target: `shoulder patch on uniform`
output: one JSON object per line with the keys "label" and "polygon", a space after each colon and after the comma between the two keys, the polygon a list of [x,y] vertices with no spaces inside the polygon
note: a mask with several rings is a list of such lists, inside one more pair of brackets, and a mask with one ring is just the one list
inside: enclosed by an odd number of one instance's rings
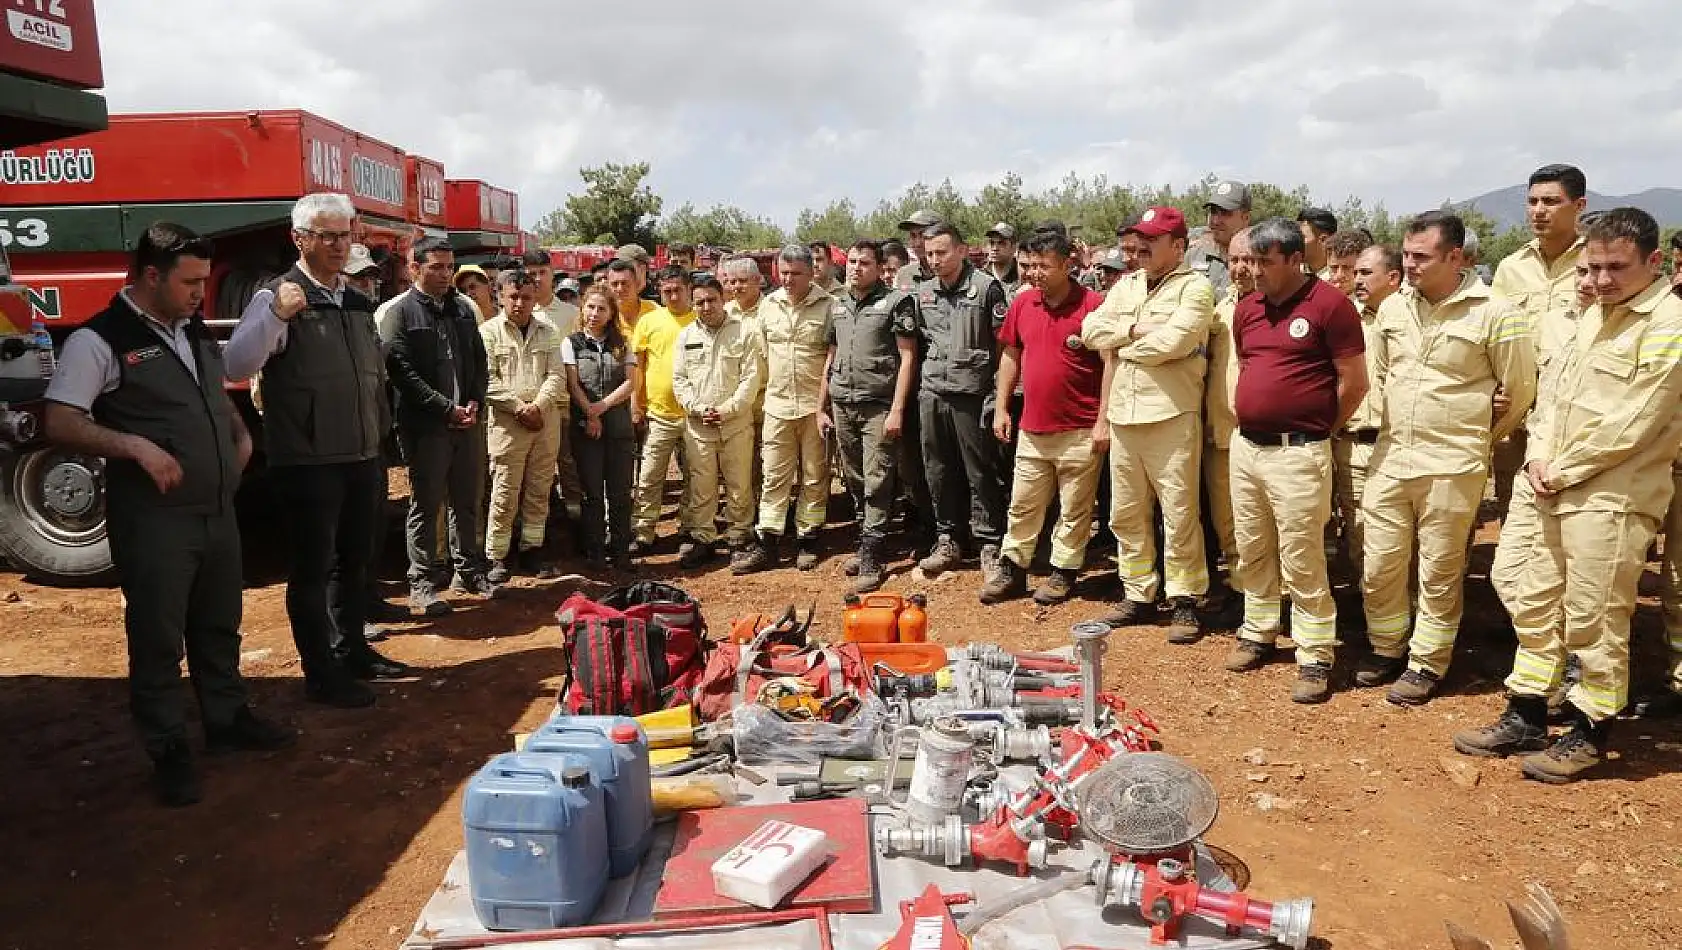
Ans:
{"label": "shoulder patch on uniform", "polygon": [[147,361],[158,358],[164,355],[162,347],[154,345],[127,352],[124,357],[126,365],[135,366]]}
{"label": "shoulder patch on uniform", "polygon": [[1008,303],[1001,301],[994,306],[992,311],[994,316],[1002,318],[1008,313]]}

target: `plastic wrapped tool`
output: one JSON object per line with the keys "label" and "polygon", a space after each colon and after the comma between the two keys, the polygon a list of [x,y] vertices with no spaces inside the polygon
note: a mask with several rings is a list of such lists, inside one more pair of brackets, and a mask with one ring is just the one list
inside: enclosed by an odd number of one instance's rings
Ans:
{"label": "plastic wrapped tool", "polygon": [[744,763],[786,763],[816,765],[825,757],[853,759],[876,759],[882,755],[882,731],[887,718],[887,707],[872,693],[865,693],[851,716],[842,722],[806,721],[788,721],[772,710],[756,704],[742,704],[731,713],[731,726],[737,760]]}

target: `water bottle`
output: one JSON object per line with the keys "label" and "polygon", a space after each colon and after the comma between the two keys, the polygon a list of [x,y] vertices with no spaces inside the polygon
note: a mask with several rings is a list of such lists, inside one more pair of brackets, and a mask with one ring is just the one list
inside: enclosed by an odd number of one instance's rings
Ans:
{"label": "water bottle", "polygon": [[37,351],[41,372],[41,378],[46,379],[52,378],[56,366],[53,340],[44,322],[36,318],[31,325],[31,333],[33,346]]}

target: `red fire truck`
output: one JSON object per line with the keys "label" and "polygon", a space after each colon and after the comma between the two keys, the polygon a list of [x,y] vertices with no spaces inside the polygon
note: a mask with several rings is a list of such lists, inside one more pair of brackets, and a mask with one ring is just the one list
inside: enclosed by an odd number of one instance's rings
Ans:
{"label": "red fire truck", "polygon": [[[10,317],[16,333],[39,321],[59,343],[76,326],[102,309],[125,281],[129,253],[139,232],[156,220],[172,220],[216,240],[216,254],[204,312],[211,328],[227,335],[257,287],[288,268],[297,255],[290,238],[290,207],[303,194],[326,191],[346,193],[359,211],[356,239],[375,251],[388,293],[407,286],[407,253],[421,235],[443,236],[462,253],[515,252],[521,247],[516,196],[482,182],[446,180],[443,166],[301,110],[112,115],[108,129],[0,155],[1,218],[10,225],[13,275],[26,289],[27,312]],[[104,530],[102,468],[98,460],[59,451],[35,439],[6,439],[0,431],[0,548],[15,564],[42,577],[64,581],[100,579],[111,571]],[[261,420],[244,391],[235,391],[236,401],[261,446]]]}

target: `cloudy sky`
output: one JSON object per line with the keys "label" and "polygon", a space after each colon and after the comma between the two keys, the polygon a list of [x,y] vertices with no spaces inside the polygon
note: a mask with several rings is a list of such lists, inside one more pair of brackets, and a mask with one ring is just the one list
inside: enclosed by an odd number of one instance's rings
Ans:
{"label": "cloudy sky", "polygon": [[402,0],[96,0],[112,111],[304,108],[402,148],[442,160],[451,177],[477,177],[517,190],[528,226],[577,186],[579,165],[647,160],[665,205],[733,203],[791,226],[799,210],[848,196],[863,208],[919,179],[971,190],[1014,170],[1039,189],[1071,172],[1139,183],[1187,183],[1207,174],[1309,186],[1316,198],[1334,203],[1353,193],[1402,213],[1514,183],[1542,162],[1568,160],[1584,166],[1596,191],[1619,194],[1676,182],[1674,159],[1682,150],[1682,36],[1673,0],[1412,0],[1401,4],[1337,0],[854,0],[836,4],[733,0],[588,4],[572,0]]}

